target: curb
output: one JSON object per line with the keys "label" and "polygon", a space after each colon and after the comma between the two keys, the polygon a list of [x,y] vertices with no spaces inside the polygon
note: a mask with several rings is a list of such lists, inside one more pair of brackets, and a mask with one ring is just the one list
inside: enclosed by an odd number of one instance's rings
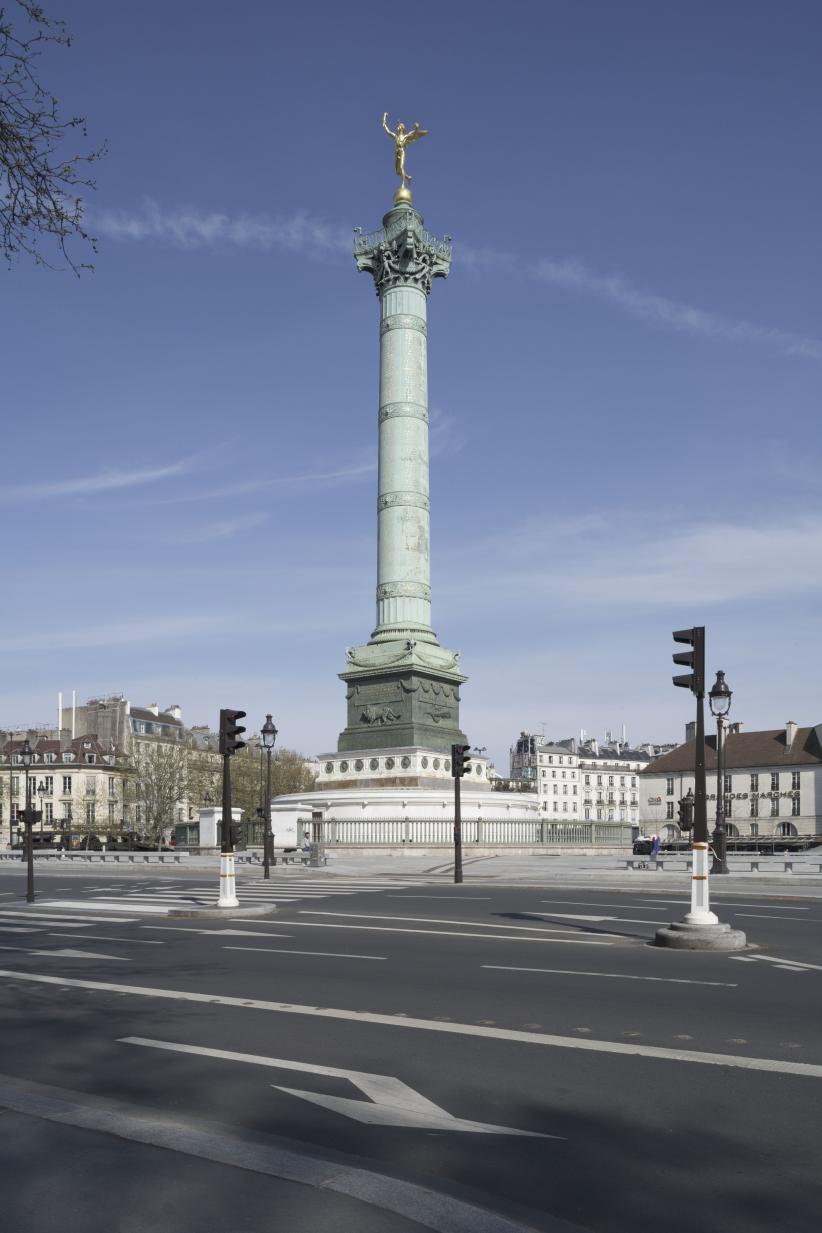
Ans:
{"label": "curb", "polygon": [[276,915],[278,908],[274,907],[257,907],[245,908],[241,906],[233,909],[216,908],[169,909],[165,915],[171,918],[189,918],[226,919],[230,912],[233,919],[246,918],[250,919],[267,917]]}

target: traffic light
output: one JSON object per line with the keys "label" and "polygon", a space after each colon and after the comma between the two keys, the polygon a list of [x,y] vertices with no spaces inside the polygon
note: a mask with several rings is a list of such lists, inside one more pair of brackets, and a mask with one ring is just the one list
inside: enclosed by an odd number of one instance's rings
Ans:
{"label": "traffic light", "polygon": [[462,778],[466,773],[470,773],[471,768],[469,756],[470,746],[461,744],[452,744],[451,748],[452,758],[451,760],[452,764],[451,773],[453,778]]}
{"label": "traffic light", "polygon": [[220,709],[220,725],[219,750],[221,754],[230,756],[244,748],[246,744],[240,737],[246,730],[244,726],[239,725],[237,721],[245,717],[247,713],[240,710]]}
{"label": "traffic light", "polygon": [[675,686],[689,689],[698,697],[704,697],[704,663],[705,627],[694,627],[690,629],[674,631],[672,636],[675,642],[690,645],[693,650],[675,653],[672,657],[675,664],[692,668],[691,672],[672,677]]}
{"label": "traffic light", "polygon": [[679,825],[681,830],[686,832],[691,830],[693,826],[694,808],[694,797],[692,789],[689,789],[688,793],[678,801],[678,811]]}

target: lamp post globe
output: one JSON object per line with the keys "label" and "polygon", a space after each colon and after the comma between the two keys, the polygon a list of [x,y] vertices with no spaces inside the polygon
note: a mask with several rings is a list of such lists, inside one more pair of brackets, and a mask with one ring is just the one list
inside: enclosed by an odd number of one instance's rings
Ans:
{"label": "lamp post globe", "polygon": [[710,710],[717,721],[717,777],[716,800],[716,821],[713,836],[714,857],[710,873],[728,874],[727,855],[727,833],[725,825],[725,806],[724,759],[725,743],[724,736],[725,718],[729,712],[732,698],[732,692],[725,679],[725,672],[718,669],[715,681],[708,694]]}
{"label": "lamp post globe", "polygon": [[266,775],[266,794],[263,818],[264,878],[270,880],[270,868],[272,857],[271,811],[271,761],[272,753],[278,733],[270,714],[266,714],[266,723],[261,727],[260,734],[263,747],[266,751],[267,768]]}

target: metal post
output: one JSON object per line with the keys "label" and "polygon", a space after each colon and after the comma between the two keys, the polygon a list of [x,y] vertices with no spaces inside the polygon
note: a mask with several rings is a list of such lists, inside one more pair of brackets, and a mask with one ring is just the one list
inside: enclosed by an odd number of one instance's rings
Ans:
{"label": "metal post", "polygon": [[710,872],[716,874],[728,874],[727,855],[727,831],[724,823],[725,811],[724,772],[724,719],[723,715],[717,715],[717,775],[716,806],[716,822],[712,838],[714,857]]}
{"label": "metal post", "polygon": [[25,835],[27,866],[27,883],[26,900],[29,904],[35,902],[32,822],[32,808],[29,769],[26,765],[25,788],[26,805],[25,812]]}
{"label": "metal post", "polygon": [[462,856],[461,806],[460,785],[461,781],[458,775],[454,780],[454,883],[463,883]]}
{"label": "metal post", "polygon": [[266,776],[266,793],[263,822],[264,828],[264,879],[270,879],[270,868],[272,852],[271,836],[271,764],[272,750],[269,746],[266,750],[267,759]]}
{"label": "metal post", "polygon": [[223,757],[222,817],[220,871],[220,887],[218,908],[235,908],[240,905],[236,895],[232,824],[233,820],[231,802],[230,767],[230,754],[226,752]]}

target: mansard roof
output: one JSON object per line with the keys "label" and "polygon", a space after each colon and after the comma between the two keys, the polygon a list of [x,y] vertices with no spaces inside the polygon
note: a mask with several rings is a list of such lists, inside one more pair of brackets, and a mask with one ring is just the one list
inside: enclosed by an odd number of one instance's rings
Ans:
{"label": "mansard roof", "polygon": [[[793,741],[787,746],[785,727],[772,730],[731,733],[724,738],[723,759],[726,770],[788,767],[822,763],[822,724],[815,727],[797,727]],[[661,756],[639,773],[646,775],[656,775],[693,771],[694,763],[695,741],[692,740]],[[716,771],[716,736],[706,737],[706,769]]]}

